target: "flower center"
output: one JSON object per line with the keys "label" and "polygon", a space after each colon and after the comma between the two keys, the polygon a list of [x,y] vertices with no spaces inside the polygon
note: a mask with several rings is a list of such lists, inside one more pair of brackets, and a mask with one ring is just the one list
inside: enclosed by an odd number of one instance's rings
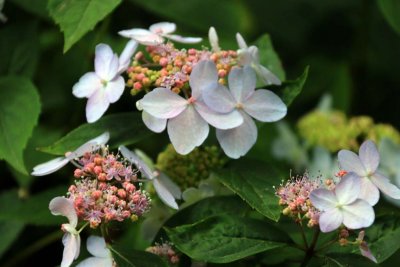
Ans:
{"label": "flower center", "polygon": [[101,84],[105,87],[107,86],[108,82],[108,81],[105,80],[101,80]]}
{"label": "flower center", "polygon": [[242,103],[238,103],[234,106],[238,109],[243,109],[243,107],[244,107]]}

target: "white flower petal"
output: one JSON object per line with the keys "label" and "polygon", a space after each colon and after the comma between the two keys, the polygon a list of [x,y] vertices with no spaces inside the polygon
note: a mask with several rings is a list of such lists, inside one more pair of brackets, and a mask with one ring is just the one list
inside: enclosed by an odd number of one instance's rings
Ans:
{"label": "white flower petal", "polygon": [[209,132],[209,127],[206,121],[200,116],[192,105],[188,105],[187,109],[180,114],[176,117],[169,120],[167,128],[170,139],[176,151],[180,154],[185,155],[192,151],[196,147],[201,145],[207,137]]}
{"label": "white flower petal", "polygon": [[338,154],[338,158],[340,167],[344,170],[350,172],[354,172],[361,177],[367,176],[367,172],[366,172],[365,168],[360,159],[354,152],[347,150],[340,150]]}
{"label": "white flower petal", "polygon": [[241,35],[242,34],[238,33],[236,34],[236,38],[239,48],[242,49],[246,49],[248,47],[244,39]]}
{"label": "white flower petal", "polygon": [[73,87],[73,95],[79,98],[83,98],[84,97],[89,98],[96,91],[101,89],[103,85],[102,86],[101,80],[97,75],[95,72],[89,72],[82,76],[79,80]]}
{"label": "white flower petal", "polygon": [[343,220],[343,216],[341,212],[336,208],[334,208],[329,210],[322,212],[319,218],[319,220],[320,230],[325,233],[330,232],[337,229],[342,224]]}
{"label": "white flower petal", "polygon": [[147,112],[153,116],[164,119],[176,117],[178,115],[187,108],[188,101],[183,98],[170,90],[166,88],[157,88],[152,91],[144,96],[140,101],[140,105],[143,109],[143,110]]}
{"label": "white flower petal", "polygon": [[99,236],[89,236],[87,240],[87,249],[93,256],[98,257],[104,258],[111,257],[111,253],[109,249],[108,249],[104,238]]}
{"label": "white flower petal", "polygon": [[158,23],[152,24],[149,28],[149,30],[153,33],[162,35],[164,34],[168,34],[174,32],[176,29],[176,25],[175,23],[167,22],[160,22]]}
{"label": "white flower petal", "polygon": [[282,119],[286,115],[287,111],[287,107],[279,97],[271,91],[263,89],[259,89],[254,92],[243,104],[243,108],[249,115],[258,120],[264,122],[273,122]]}
{"label": "white flower petal", "polygon": [[174,209],[179,209],[178,205],[175,200],[174,196],[168,190],[162,182],[158,178],[153,179],[154,190],[155,189],[157,193],[157,194],[164,204]]}
{"label": "white flower petal", "polygon": [[377,172],[376,172],[370,178],[372,182],[373,183],[385,194],[390,197],[396,199],[400,199],[400,189],[396,186],[394,184],[390,183],[390,181],[388,178]]}
{"label": "white flower petal", "polygon": [[160,119],[153,116],[148,113],[149,112],[143,111],[142,114],[142,119],[144,123],[150,130],[154,132],[159,133],[165,130],[167,123],[167,119]]}
{"label": "white flower petal", "polygon": [[83,156],[85,153],[94,151],[100,148],[101,146],[106,144],[109,140],[110,136],[109,132],[104,132],[104,133],[88,141],[79,147],[74,151],[73,152],[68,154],[66,158],[70,160]]}
{"label": "white flower petal", "polygon": [[192,96],[196,99],[200,98],[202,93],[202,89],[212,86],[217,86],[218,79],[218,75],[215,63],[209,60],[205,60],[197,63],[190,74],[189,81],[192,92]]}
{"label": "white flower petal", "polygon": [[153,33],[148,30],[144,29],[137,28],[133,28],[133,29],[119,31],[118,34],[124,37],[130,38],[134,38],[133,39],[139,36],[141,36],[152,35]]}
{"label": "white flower petal", "polygon": [[62,197],[55,197],[50,201],[49,205],[49,209],[53,215],[61,215],[67,217],[70,225],[73,227],[76,227],[78,220],[74,205],[72,200]]}
{"label": "white flower petal", "polygon": [[235,107],[236,102],[229,90],[224,86],[220,84],[217,85],[219,86],[211,86],[203,89],[202,96],[203,99],[207,106],[211,109],[217,112],[224,113],[228,113],[232,111]]}
{"label": "white flower petal", "polygon": [[94,257],[90,257],[80,262],[76,267],[113,267],[113,259],[111,258],[102,258]]}
{"label": "white flower petal", "polygon": [[358,198],[367,201],[370,205],[374,206],[379,200],[379,191],[375,184],[374,184],[369,178],[363,177],[360,179],[361,183],[361,190],[359,195]]}
{"label": "white flower petal", "polygon": [[154,173],[148,165],[143,161],[133,152],[124,146],[120,146],[119,149],[119,150],[123,156],[125,158],[131,162],[132,163],[136,165],[136,166],[142,174],[144,176],[148,179],[153,179],[154,177]]}
{"label": "white flower petal", "polygon": [[358,198],[361,191],[361,178],[354,173],[350,172],[350,173],[346,174],[336,186],[335,188],[335,192],[337,199],[340,204],[349,204],[353,202]]}
{"label": "white flower petal", "polygon": [[265,67],[259,64],[255,66],[255,70],[261,79],[268,85],[272,84],[275,85],[281,85],[281,81],[278,77]]}
{"label": "white flower petal", "polygon": [[243,68],[234,67],[231,71],[228,77],[229,88],[231,92],[237,103],[243,103],[249,97],[254,93],[256,85],[256,75],[254,71],[251,67],[247,66]]}
{"label": "white flower petal", "polygon": [[172,194],[175,199],[181,199],[182,194],[181,190],[178,185],[175,184],[167,175],[162,172],[159,172],[157,179],[160,183],[164,185],[167,190]]}
{"label": "white flower petal", "polygon": [[312,191],[310,195],[310,198],[312,205],[321,211],[326,211],[332,209],[337,205],[338,201],[334,193],[330,190],[324,189],[325,188],[320,188]]}
{"label": "white flower petal", "polygon": [[31,175],[36,176],[43,176],[54,172],[58,170],[64,166],[70,161],[64,157],[59,157],[38,165],[33,168],[33,173],[32,171]]}
{"label": "white flower petal", "polygon": [[209,41],[213,52],[219,52],[221,50],[219,46],[219,41],[217,33],[214,27],[210,27],[208,34]]}
{"label": "white flower petal", "polygon": [[94,93],[88,100],[86,107],[86,116],[88,123],[92,123],[98,120],[105,113],[109,106],[109,100],[108,100],[104,90],[99,90]]}
{"label": "white flower petal", "polygon": [[69,267],[75,259],[77,259],[79,255],[80,251],[80,239],[79,235],[74,235],[69,233],[65,233],[63,237],[62,242],[64,246],[62,262],[61,263],[61,267]]}
{"label": "white flower petal", "polygon": [[234,110],[229,113],[219,113],[212,110],[204,103],[200,101],[196,101],[194,105],[196,109],[203,119],[211,125],[217,128],[218,129],[231,129],[237,127],[243,123],[243,118],[241,114],[238,110]]}
{"label": "white flower petal", "polygon": [[119,58],[119,65],[118,72],[119,74],[125,71],[129,66],[131,62],[132,57],[136,50],[138,46],[138,44],[136,41],[132,40],[130,40],[126,45]]}
{"label": "white flower petal", "polygon": [[166,35],[168,34],[164,35],[163,36],[169,39],[180,43],[193,44],[198,43],[202,41],[202,38],[198,37],[185,37],[178,35],[170,34]]}
{"label": "white flower petal", "polygon": [[343,206],[341,209],[343,216],[343,224],[350,229],[356,229],[365,228],[371,226],[374,221],[375,217],[374,211],[371,205],[362,199],[358,199],[353,203],[349,205]]}
{"label": "white flower petal", "polygon": [[105,93],[109,102],[110,103],[114,103],[119,100],[123,93],[125,88],[125,82],[122,76],[118,76],[112,80],[108,82],[104,90],[105,90]]}
{"label": "white flower petal", "polygon": [[144,45],[156,45],[161,44],[164,42],[164,38],[157,34],[155,34],[150,31],[143,29],[132,29],[130,30],[124,30],[119,32],[120,35],[126,37],[131,38]]}
{"label": "white flower petal", "polygon": [[246,154],[251,148],[255,143],[257,139],[257,128],[253,120],[247,114],[241,113],[243,120],[243,124],[237,127],[232,129],[224,130],[217,129],[216,132],[217,138],[220,144],[226,155],[232,158],[236,159]]}
{"label": "white flower petal", "polygon": [[108,45],[104,44],[100,44],[96,46],[95,59],[95,71],[98,76],[102,79],[106,81],[112,80],[116,75],[118,71],[119,65],[118,59],[117,55],[113,53],[112,49]]}
{"label": "white flower petal", "polygon": [[375,144],[375,143],[370,140],[366,140],[360,147],[359,152],[359,157],[367,172],[370,173],[374,173],[379,165],[380,157],[379,153]]}

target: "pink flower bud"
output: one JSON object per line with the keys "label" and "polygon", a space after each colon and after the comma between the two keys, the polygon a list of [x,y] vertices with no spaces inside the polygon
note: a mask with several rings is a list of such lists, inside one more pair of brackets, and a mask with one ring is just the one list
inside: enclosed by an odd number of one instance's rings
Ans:
{"label": "pink flower bud", "polygon": [[76,178],[80,178],[82,176],[83,172],[81,169],[75,169],[74,173],[74,177]]}
{"label": "pink flower bud", "polygon": [[95,174],[98,175],[101,173],[102,173],[103,170],[101,166],[95,166],[94,169],[93,168]]}
{"label": "pink flower bud", "polygon": [[142,88],[142,84],[139,82],[135,82],[133,86],[134,89],[139,90]]}
{"label": "pink flower bud", "polygon": [[126,191],[123,189],[118,189],[118,192],[117,193],[120,198],[125,199],[126,197]]}
{"label": "pink flower bud", "polygon": [[165,67],[169,63],[167,58],[163,57],[162,57],[159,62],[159,64],[163,67]]}
{"label": "pink flower bud", "polygon": [[91,195],[95,200],[99,199],[102,195],[102,191],[98,190],[94,191],[93,191]]}

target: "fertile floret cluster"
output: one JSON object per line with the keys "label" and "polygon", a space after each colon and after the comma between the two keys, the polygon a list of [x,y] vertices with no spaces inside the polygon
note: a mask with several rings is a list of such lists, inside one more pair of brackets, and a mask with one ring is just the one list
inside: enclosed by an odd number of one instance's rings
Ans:
{"label": "fertile floret cluster", "polygon": [[172,244],[168,242],[166,242],[159,244],[160,243],[155,243],[155,245],[147,248],[146,251],[157,255],[167,260],[167,262],[168,262],[174,265],[178,263],[179,263],[179,257],[173,248],[173,244]]}

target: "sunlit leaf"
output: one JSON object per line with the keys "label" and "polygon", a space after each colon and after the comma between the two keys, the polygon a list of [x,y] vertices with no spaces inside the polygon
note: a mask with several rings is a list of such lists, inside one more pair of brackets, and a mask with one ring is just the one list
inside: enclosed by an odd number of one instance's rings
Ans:
{"label": "sunlit leaf", "polygon": [[383,14],[387,21],[390,25],[396,32],[400,34],[400,1],[396,0],[377,0],[378,4]]}

